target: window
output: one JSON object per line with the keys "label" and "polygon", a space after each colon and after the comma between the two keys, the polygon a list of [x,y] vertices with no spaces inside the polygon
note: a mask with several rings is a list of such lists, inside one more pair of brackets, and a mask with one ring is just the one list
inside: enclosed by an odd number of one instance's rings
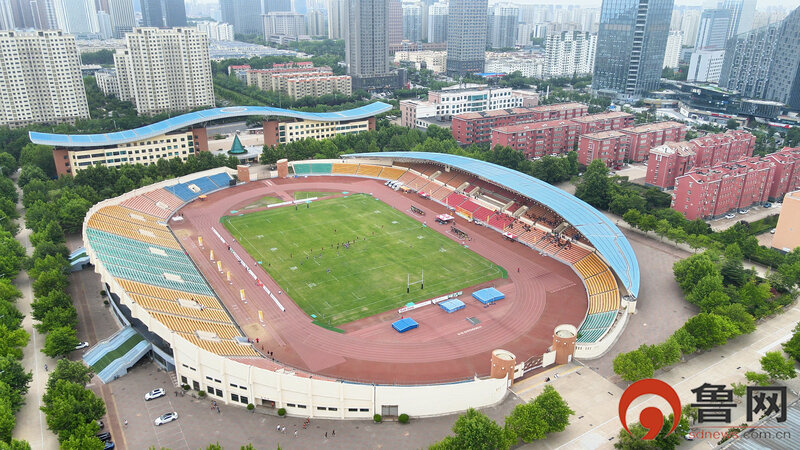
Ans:
{"label": "window", "polygon": [[231,393],[231,400],[239,402],[239,396],[237,394]]}

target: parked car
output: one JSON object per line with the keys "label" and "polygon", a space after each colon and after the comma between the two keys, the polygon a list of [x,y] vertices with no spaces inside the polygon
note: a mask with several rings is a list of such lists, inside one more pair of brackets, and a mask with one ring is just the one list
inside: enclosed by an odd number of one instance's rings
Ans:
{"label": "parked car", "polygon": [[762,205],[765,208],[770,208],[772,207],[772,203],[767,202]]}
{"label": "parked car", "polygon": [[743,209],[738,211],[739,214],[742,215],[749,213],[750,210],[748,209]]}
{"label": "parked car", "polygon": [[75,350],[78,350],[83,349],[89,347],[89,343],[84,341],[75,346]]}
{"label": "parked car", "polygon": [[144,398],[146,402],[147,401],[155,399],[161,397],[165,395],[165,391],[164,388],[157,388],[145,394]]}
{"label": "parked car", "polygon": [[735,215],[732,213],[730,213],[723,216],[727,219],[731,219],[735,218]]}
{"label": "parked car", "polygon": [[168,423],[172,421],[177,420],[178,416],[178,412],[168,412],[170,413],[166,413],[159,417],[155,419],[154,424],[157,426]]}
{"label": "parked car", "polygon": [[771,234],[775,234],[776,230],[775,228],[772,228],[770,231]]}
{"label": "parked car", "polygon": [[105,442],[111,440],[111,436],[110,432],[104,432],[96,434],[96,437],[100,440]]}
{"label": "parked car", "polygon": [[108,450],[113,449],[115,448],[115,444],[111,441],[106,441],[108,442],[105,442],[104,450]]}

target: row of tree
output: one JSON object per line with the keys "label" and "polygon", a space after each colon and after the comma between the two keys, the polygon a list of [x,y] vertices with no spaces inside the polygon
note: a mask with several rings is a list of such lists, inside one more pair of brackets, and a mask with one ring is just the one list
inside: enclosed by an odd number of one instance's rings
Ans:
{"label": "row of tree", "polygon": [[505,418],[505,426],[501,426],[481,412],[471,409],[457,419],[452,428],[453,434],[430,446],[430,450],[484,449],[489,450],[501,450],[517,446],[521,442],[528,443],[545,438],[547,434],[563,431],[569,423],[569,416],[574,414],[566,402],[552,386],[547,385],[543,392],[529,402],[517,405],[509,416]]}
{"label": "row of tree", "polygon": [[614,371],[627,382],[652,377],[655,370],[677,363],[685,355],[725,344],[728,339],[755,331],[755,319],[780,311],[794,299],[794,287],[798,281],[794,267],[800,260],[800,248],[789,254],[785,263],[777,272],[783,289],[788,287],[789,291],[782,295],[767,281],[760,279],[754,271],[744,269],[742,261],[743,255],[737,243],[730,243],[723,253],[716,250],[707,250],[675,263],[673,269],[677,281],[689,302],[699,307],[701,313],[691,318],[666,341],[655,345],[643,345],[633,351],[619,354],[614,361]]}
{"label": "row of tree", "polygon": [[8,153],[0,153],[0,212],[2,227],[0,231],[0,448],[7,446],[20,449],[30,448],[25,441],[12,441],[12,433],[16,423],[15,415],[22,407],[32,376],[31,372],[26,372],[21,363],[23,356],[23,349],[29,341],[29,335],[22,327],[23,314],[19,310],[16,303],[23,295],[13,283],[25,262],[25,250],[15,238],[18,228],[15,220],[18,216],[16,208],[19,195],[10,176],[16,169],[16,159]]}
{"label": "row of tree", "polygon": [[92,370],[79,361],[70,361],[66,359],[60,359],[48,379],[46,391],[43,396],[41,409],[45,414],[47,425],[58,436],[61,450],[104,450],[104,442],[100,441],[96,436],[100,429],[97,421],[105,415],[106,409],[103,400],[86,386],[93,376]]}

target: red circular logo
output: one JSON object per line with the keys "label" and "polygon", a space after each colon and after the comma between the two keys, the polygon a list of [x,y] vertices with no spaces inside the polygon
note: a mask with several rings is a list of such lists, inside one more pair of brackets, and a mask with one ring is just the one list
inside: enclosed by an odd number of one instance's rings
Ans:
{"label": "red circular logo", "polygon": [[[651,394],[656,395],[666,400],[671,407],[674,418],[671,428],[667,435],[672,434],[680,421],[681,415],[681,405],[680,400],[676,392],[669,384],[657,379],[643,379],[634,383],[625,390],[620,400],[619,407],[619,417],[625,430],[631,434],[626,421],[626,414],[631,403],[637,398],[643,395]],[[648,430],[642,440],[653,440],[660,432],[664,424],[664,415],[657,407],[647,407],[641,411],[639,418],[640,424]]]}

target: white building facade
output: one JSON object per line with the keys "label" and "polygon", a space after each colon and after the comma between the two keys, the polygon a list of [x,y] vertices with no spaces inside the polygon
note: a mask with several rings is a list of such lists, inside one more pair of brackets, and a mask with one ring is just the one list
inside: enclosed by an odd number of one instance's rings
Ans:
{"label": "white building facade", "polygon": [[591,74],[593,72],[597,42],[597,35],[589,32],[566,32],[552,33],[547,36],[545,54],[544,77],[569,77],[575,75]]}
{"label": "white building facade", "polygon": [[74,36],[66,34],[59,30],[40,30],[38,31],[0,31],[0,126],[18,127],[36,123],[49,123],[72,122],[76,119],[89,118],[88,104],[80,68],[80,60]]}
{"label": "white building facade", "polygon": [[683,32],[679,30],[671,30],[668,35],[663,67],[664,68],[675,68],[679,67],[680,56],[683,43]]}
{"label": "white building facade", "polygon": [[688,72],[687,81],[690,82],[715,83],[719,82],[724,60],[725,50],[701,50],[692,53]]}
{"label": "white building facade", "polygon": [[196,26],[199,31],[208,35],[210,41],[234,41],[234,32],[232,24],[207,21],[197,22]]}
{"label": "white building facade", "polygon": [[149,28],[135,28],[133,32],[126,34],[126,49],[117,51],[114,57],[121,100],[131,100],[140,114],[155,114],[168,111],[182,111],[198,107],[213,107],[215,103],[209,53],[208,36],[195,28],[183,27],[165,29]]}

